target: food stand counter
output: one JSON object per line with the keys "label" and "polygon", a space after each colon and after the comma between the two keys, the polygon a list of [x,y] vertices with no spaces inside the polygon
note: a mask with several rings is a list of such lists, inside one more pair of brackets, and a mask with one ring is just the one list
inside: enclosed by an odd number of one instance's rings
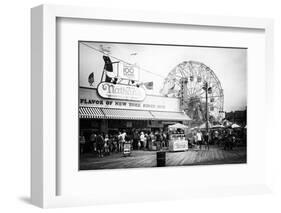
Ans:
{"label": "food stand counter", "polygon": [[188,141],[185,136],[184,134],[170,134],[169,137],[169,151],[187,151],[188,149]]}

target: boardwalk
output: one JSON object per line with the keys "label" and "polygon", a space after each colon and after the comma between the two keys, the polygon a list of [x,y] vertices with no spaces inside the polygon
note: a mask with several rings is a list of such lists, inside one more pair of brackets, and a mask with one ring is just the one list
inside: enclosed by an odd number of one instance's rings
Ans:
{"label": "boardwalk", "polygon": [[[184,152],[166,152],[166,166],[194,165],[219,164],[242,163],[246,163],[246,151],[245,147],[234,148],[234,150],[226,151],[221,148],[215,147],[211,147],[210,150],[191,150]],[[123,157],[121,153],[115,153],[110,155],[103,158],[98,158],[92,154],[86,154],[81,157],[80,162],[80,170],[106,169],[127,168],[137,168],[152,167],[156,167],[156,151],[132,151],[132,155],[129,157]]]}

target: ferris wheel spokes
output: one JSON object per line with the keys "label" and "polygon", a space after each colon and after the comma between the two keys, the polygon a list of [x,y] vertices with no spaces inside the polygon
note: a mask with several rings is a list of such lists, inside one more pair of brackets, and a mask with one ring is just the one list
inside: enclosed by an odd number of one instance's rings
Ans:
{"label": "ferris wheel spokes", "polygon": [[[215,74],[212,69],[200,62],[192,61],[185,61],[177,65],[168,75],[166,79],[165,77],[163,88],[161,91],[164,91],[163,95],[166,95],[183,98],[182,102],[184,105],[184,109],[190,117],[194,117],[195,114],[199,114],[204,115],[204,106],[206,102],[205,92],[203,89],[203,83],[208,82],[209,87],[211,87],[207,101],[209,101],[210,105],[209,109],[211,114],[218,117],[221,111],[223,111],[224,96],[220,81]],[[171,94],[171,89],[173,91]],[[184,88],[184,91],[181,89]]]}

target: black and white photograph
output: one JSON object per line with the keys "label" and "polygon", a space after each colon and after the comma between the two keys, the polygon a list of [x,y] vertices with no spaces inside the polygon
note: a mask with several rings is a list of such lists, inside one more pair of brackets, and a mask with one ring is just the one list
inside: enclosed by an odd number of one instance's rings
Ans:
{"label": "black and white photograph", "polygon": [[217,47],[186,45],[125,43],[90,41],[79,41],[78,45],[79,107],[79,137],[78,141],[79,151],[79,170],[121,169],[130,168],[140,168],[229,164],[247,164],[247,48],[239,47]]}

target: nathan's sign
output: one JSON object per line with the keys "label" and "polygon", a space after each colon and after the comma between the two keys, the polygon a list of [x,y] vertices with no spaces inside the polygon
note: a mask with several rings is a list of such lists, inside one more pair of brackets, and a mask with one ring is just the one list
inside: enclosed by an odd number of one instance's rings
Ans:
{"label": "nathan's sign", "polygon": [[117,84],[110,83],[106,82],[103,82],[99,84],[97,89],[98,91],[98,93],[101,97],[106,98],[115,99],[126,100],[143,101],[145,98],[146,94],[144,89],[139,87],[129,85]]}
{"label": "nathan's sign", "polygon": [[79,91],[79,97],[80,101],[79,106],[88,107],[109,108],[120,109],[127,110],[125,109],[134,110],[148,110],[161,111],[178,112],[180,109],[180,100],[177,98],[172,98],[154,95],[146,95],[145,99],[142,101],[125,100],[104,98],[99,95],[96,89],[80,88]]}

